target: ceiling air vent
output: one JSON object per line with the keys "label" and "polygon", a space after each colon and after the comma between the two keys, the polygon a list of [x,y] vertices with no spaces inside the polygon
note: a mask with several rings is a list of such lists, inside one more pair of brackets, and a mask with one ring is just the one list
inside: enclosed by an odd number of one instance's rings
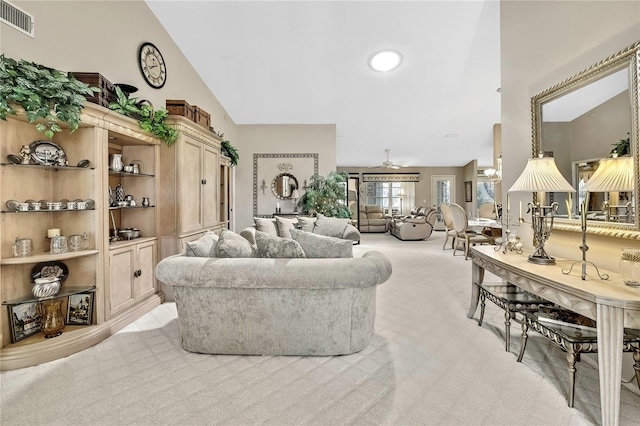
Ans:
{"label": "ceiling air vent", "polygon": [[22,10],[5,0],[0,0],[0,22],[3,22],[19,31],[24,33],[34,38],[34,20],[32,15]]}

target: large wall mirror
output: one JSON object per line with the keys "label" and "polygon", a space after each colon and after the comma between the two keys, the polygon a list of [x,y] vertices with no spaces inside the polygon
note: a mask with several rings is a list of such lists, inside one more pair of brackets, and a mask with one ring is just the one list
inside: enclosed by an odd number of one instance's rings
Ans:
{"label": "large wall mirror", "polygon": [[640,239],[639,204],[638,190],[639,186],[638,159],[639,121],[640,41],[632,45],[568,79],[532,97],[533,156],[543,152],[547,156],[553,156],[560,171],[576,190],[575,194],[555,193],[549,196],[560,204],[553,228],[564,230],[580,231],[579,206],[586,194],[581,189],[598,167],[600,159],[610,157],[614,146],[629,138],[630,155],[633,159],[634,186],[633,191],[621,192],[591,192],[588,199],[587,217],[589,221],[588,232],[625,238]]}

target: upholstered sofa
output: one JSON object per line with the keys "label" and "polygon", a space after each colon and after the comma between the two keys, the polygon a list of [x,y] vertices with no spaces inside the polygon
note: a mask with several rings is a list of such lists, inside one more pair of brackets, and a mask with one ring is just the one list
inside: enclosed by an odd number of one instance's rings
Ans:
{"label": "upholstered sofa", "polygon": [[217,354],[278,355],[337,355],[358,352],[367,346],[373,333],[376,305],[376,286],[385,282],[391,276],[392,268],[386,256],[381,253],[371,251],[358,258],[231,258],[172,256],[159,262],[156,269],[157,279],[173,287],[178,314],[182,347],[191,352]]}
{"label": "upholstered sofa", "polygon": [[410,215],[400,218],[395,218],[391,220],[389,225],[390,233],[399,239],[404,240],[421,240],[429,238],[432,234],[434,225],[437,217],[437,211],[433,208],[417,207],[412,210]]}
{"label": "upholstered sofa", "polygon": [[389,217],[384,216],[384,211],[382,207],[375,205],[366,205],[361,207],[360,212],[359,228],[361,232],[373,233],[374,232],[386,232],[388,229]]}

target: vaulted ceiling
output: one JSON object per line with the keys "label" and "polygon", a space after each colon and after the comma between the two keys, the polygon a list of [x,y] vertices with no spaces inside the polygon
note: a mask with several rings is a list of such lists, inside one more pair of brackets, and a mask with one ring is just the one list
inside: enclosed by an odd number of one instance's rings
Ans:
{"label": "vaulted ceiling", "polygon": [[[167,1],[146,0],[151,9],[236,124],[335,124],[337,128],[337,166],[379,166],[386,158],[385,149],[389,148],[392,163],[413,166],[460,166],[475,158],[481,166],[493,164],[492,126],[500,121],[500,76],[499,1],[487,1]],[[400,67],[387,73],[374,72],[368,65],[371,55],[383,50],[395,50],[404,56]]]}

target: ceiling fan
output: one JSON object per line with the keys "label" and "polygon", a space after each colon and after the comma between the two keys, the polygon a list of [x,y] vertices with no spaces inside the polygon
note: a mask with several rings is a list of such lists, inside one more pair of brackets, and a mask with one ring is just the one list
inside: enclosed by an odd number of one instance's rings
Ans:
{"label": "ceiling fan", "polygon": [[389,160],[389,155],[390,149],[385,149],[387,159],[379,166],[373,166],[371,167],[377,168],[398,169],[404,167],[408,167],[405,165],[398,165]]}

